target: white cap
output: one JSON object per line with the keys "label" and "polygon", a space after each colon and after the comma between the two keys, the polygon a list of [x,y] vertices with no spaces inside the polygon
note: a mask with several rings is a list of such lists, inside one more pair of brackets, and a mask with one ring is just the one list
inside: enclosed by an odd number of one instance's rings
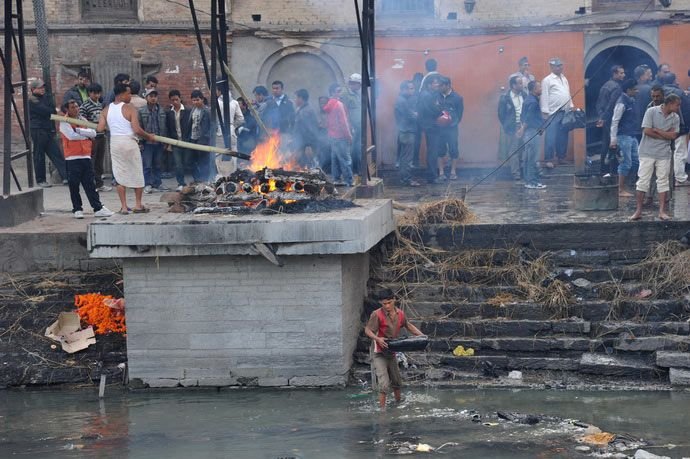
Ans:
{"label": "white cap", "polygon": [[349,78],[349,82],[361,83],[362,81],[362,77],[361,75],[357,73],[352,73]]}

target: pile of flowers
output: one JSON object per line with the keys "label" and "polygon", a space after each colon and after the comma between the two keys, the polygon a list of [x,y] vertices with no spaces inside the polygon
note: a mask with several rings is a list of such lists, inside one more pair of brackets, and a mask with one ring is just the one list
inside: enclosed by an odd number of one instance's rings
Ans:
{"label": "pile of flowers", "polygon": [[124,298],[116,299],[109,295],[103,295],[99,293],[90,293],[81,295],[75,295],[75,304],[77,307],[77,312],[81,320],[88,325],[92,325],[96,334],[119,333],[125,333],[126,331],[124,308]]}

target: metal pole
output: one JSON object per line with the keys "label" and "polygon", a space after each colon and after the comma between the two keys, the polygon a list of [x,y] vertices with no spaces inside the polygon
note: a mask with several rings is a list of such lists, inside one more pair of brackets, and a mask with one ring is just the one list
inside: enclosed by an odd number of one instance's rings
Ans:
{"label": "metal pole", "polygon": [[368,135],[367,125],[368,119],[369,91],[368,89],[370,85],[368,48],[369,38],[369,29],[368,0],[364,0],[362,7],[362,14],[360,35],[361,39],[361,72],[362,76],[361,99],[361,151],[362,159],[360,163],[360,178],[363,185],[367,185],[368,181],[367,139]]}
{"label": "metal pole", "polygon": [[[234,122],[230,118],[230,107],[229,84],[227,77],[227,73],[221,64],[220,70],[226,82],[221,89],[223,100],[223,112],[220,118],[221,122],[220,124],[226,148],[230,148],[231,144],[231,138],[232,134],[229,130],[229,126]],[[227,25],[225,0],[220,0],[218,13],[219,21],[219,54],[220,62],[228,62],[227,47],[227,33],[228,29]]]}
{"label": "metal pole", "polygon": [[28,108],[28,95],[29,91],[28,80],[28,76],[26,64],[26,54],[24,30],[23,17],[23,9],[22,0],[16,2],[17,8],[17,32],[19,37],[18,60],[20,71],[22,93],[23,119],[23,123],[24,127],[23,132],[27,154],[27,180],[29,188],[33,188],[34,184],[33,157],[32,143],[30,133],[30,120]]}
{"label": "metal pole", "polygon": [[[369,39],[370,39],[368,52],[370,65],[370,89],[371,87],[369,102],[369,117],[371,133],[372,145],[375,147],[378,145],[377,139],[376,118],[376,103],[377,95],[376,76],[375,53],[375,13],[374,0],[366,0],[369,4],[368,10],[370,21]],[[377,165],[377,154],[376,147],[372,151],[372,160],[376,167]]]}
{"label": "metal pole", "polygon": [[4,13],[5,17],[4,26],[4,43],[5,63],[4,102],[3,110],[4,118],[4,129],[3,186],[3,196],[9,196],[11,184],[11,145],[12,141],[11,136],[11,131],[12,127],[11,118],[12,81],[11,82],[12,68],[12,22],[13,8],[11,0],[5,0],[5,6]]}
{"label": "metal pole", "polygon": [[45,84],[45,97],[54,102],[51,79],[49,42],[46,16],[45,9],[45,4],[43,0],[33,0],[33,5],[35,20],[35,24],[37,40],[39,61],[42,68],[43,79]]}
{"label": "metal pole", "polygon": [[207,62],[198,21],[194,4],[194,0],[189,0],[189,6],[192,17],[194,27],[198,45],[201,58],[205,74],[208,87],[211,85],[210,80],[210,76]]}
{"label": "metal pole", "polygon": [[[217,126],[218,112],[219,108],[216,93],[217,56],[218,37],[217,24],[218,16],[217,18],[218,0],[211,0],[211,67],[210,71],[211,77],[210,81],[211,105],[211,126],[215,128]],[[216,132],[211,132],[211,145],[215,146]]]}

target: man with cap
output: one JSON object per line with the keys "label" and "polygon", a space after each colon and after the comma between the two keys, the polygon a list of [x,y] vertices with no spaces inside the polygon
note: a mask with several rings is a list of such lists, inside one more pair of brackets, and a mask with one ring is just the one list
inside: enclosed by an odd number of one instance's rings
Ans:
{"label": "man with cap", "polygon": [[[144,140],[142,151],[142,156],[145,186],[144,193],[151,193],[154,189],[160,191],[169,191],[169,189],[162,184],[161,177],[161,169],[163,157],[163,145],[158,142],[150,140]],[[142,128],[151,134],[162,136],[167,136],[166,114],[158,103],[158,90],[155,88],[150,88],[145,91],[146,107],[141,107],[138,111],[139,123]]]}
{"label": "man with cap", "polygon": [[523,84],[523,88],[526,90],[530,81],[535,81],[535,77],[530,71],[530,64],[527,57],[521,57],[518,62],[519,67],[518,71],[510,75],[508,79],[510,81],[511,77],[518,76],[522,79]]}
{"label": "man with cap", "polygon": [[379,394],[379,404],[381,409],[385,408],[387,395],[392,389],[396,402],[400,402],[402,381],[395,352],[388,351],[387,340],[397,338],[404,327],[411,335],[419,336],[424,335],[418,328],[408,321],[404,312],[396,306],[396,299],[391,289],[384,289],[379,296],[381,303],[381,307],[373,311],[365,327],[365,333],[372,341],[373,350],[372,354],[372,363],[375,369]]}
{"label": "man with cap", "polygon": [[31,93],[29,97],[29,106],[30,128],[33,147],[33,162],[36,181],[38,185],[45,188],[51,186],[46,179],[46,170],[45,157],[48,156],[58,170],[65,184],[67,179],[66,165],[55,139],[55,123],[50,120],[50,116],[57,113],[55,105],[51,98],[45,94],[45,85],[43,79],[37,78],[31,81],[29,85]]}
{"label": "man with cap", "polygon": [[547,167],[553,168],[551,161],[555,156],[556,161],[563,161],[567,152],[568,146],[569,130],[562,128],[562,120],[566,110],[573,110],[573,104],[568,81],[563,72],[563,63],[560,58],[555,57],[549,60],[551,73],[542,80],[542,94],[540,101],[542,115],[546,120],[544,157]]}
{"label": "man with cap", "polygon": [[360,174],[360,167],[362,155],[361,150],[361,95],[362,79],[361,75],[357,73],[352,73],[349,78],[347,85],[340,98],[344,104],[347,111],[349,120],[353,135],[351,154],[352,160],[352,167],[354,175]]}
{"label": "man with cap", "polygon": [[622,83],[622,92],[613,108],[610,132],[610,150],[619,150],[621,159],[618,166],[619,188],[619,196],[632,198],[633,194],[625,190],[625,180],[628,174],[637,171],[639,166],[638,143],[637,137],[642,134],[639,120],[639,108],[635,98],[638,92],[636,80],[628,79]]}

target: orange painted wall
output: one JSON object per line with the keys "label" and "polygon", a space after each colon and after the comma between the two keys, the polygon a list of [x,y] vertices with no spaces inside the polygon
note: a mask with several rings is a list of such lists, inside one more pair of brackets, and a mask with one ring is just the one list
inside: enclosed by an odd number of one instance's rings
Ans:
{"label": "orange painted wall", "polygon": [[680,87],[686,89],[690,84],[690,79],[687,74],[690,64],[690,25],[686,24],[660,26],[659,31],[660,62],[665,62],[671,64],[671,69],[676,75]]}
{"label": "orange painted wall", "polygon": [[[508,76],[516,71],[519,58],[525,55],[529,58],[533,72],[539,80],[549,73],[548,59],[554,56],[560,57],[565,63],[564,74],[568,77],[576,106],[582,107],[584,103],[584,61],[584,36],[580,31],[559,33],[466,36],[458,37],[376,37],[376,68],[380,91],[377,103],[379,135],[378,162],[388,166],[395,162],[396,136],[393,108],[402,80],[411,79],[415,72],[424,72],[424,63],[427,58],[435,58],[439,63],[439,71],[452,79],[455,90],[464,98],[465,112],[460,128],[460,149],[463,162],[473,164],[492,164],[497,161],[499,130],[497,115],[497,105],[502,87],[507,87]],[[584,130],[575,130],[574,150],[582,161],[584,157]],[[422,52],[426,49],[430,50],[428,56]]]}

